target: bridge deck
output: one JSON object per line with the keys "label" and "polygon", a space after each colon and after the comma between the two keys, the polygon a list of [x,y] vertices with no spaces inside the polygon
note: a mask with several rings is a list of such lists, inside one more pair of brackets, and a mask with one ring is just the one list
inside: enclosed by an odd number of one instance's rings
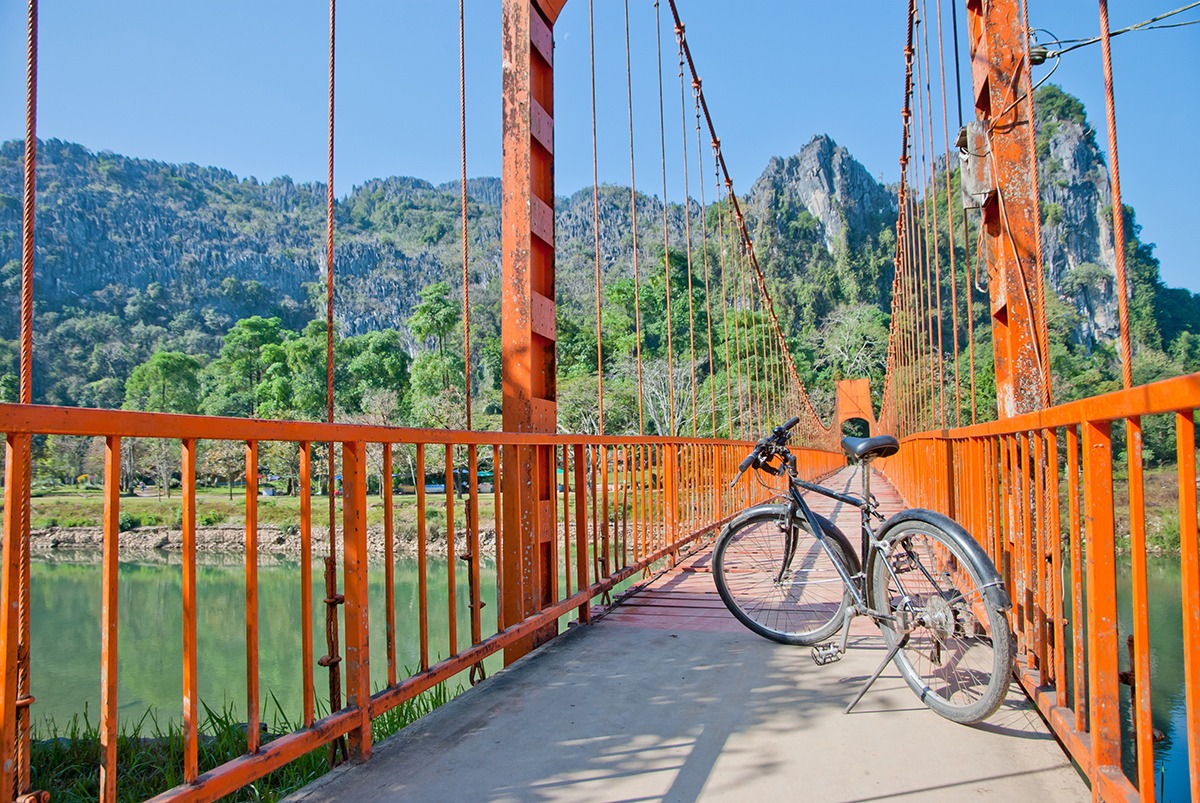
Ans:
{"label": "bridge deck", "polygon": [[[850,716],[841,711],[882,657],[882,645],[871,622],[856,622],[850,653],[841,662],[818,669],[806,649],[779,645],[750,634],[725,611],[707,570],[709,552],[703,549],[591,626],[578,628],[474,688],[379,746],[370,762],[338,769],[288,799],[295,801],[469,800],[518,801],[772,800],[797,797],[815,800],[956,799],[984,794],[1003,799],[1089,800],[1089,790],[1015,683],[1001,711],[979,728],[954,725],[924,708],[890,666]],[[857,532],[855,510],[814,498],[814,508],[838,520],[845,532]],[[874,486],[885,508],[897,508],[901,502],[882,480]],[[846,470],[833,483],[849,485],[852,475]]]}

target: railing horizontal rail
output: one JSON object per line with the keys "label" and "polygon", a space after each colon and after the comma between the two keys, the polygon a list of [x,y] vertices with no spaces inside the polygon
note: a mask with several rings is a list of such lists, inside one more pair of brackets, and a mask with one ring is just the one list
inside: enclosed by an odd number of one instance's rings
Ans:
{"label": "railing horizontal rail", "polygon": [[[373,721],[415,696],[464,673],[481,674],[483,659],[524,641],[552,636],[561,617],[575,612],[582,622],[621,585],[662,566],[745,508],[775,494],[745,478],[731,489],[727,482],[750,447],[747,442],[684,438],[509,434],[227,418],[0,404],[0,428],[6,447],[2,610],[20,606],[29,593],[31,475],[24,472],[36,435],[88,436],[104,441],[101,658],[95,674],[101,689],[101,800],[115,799],[117,770],[119,589],[118,556],[122,550],[121,511],[137,467],[123,463],[126,447],[170,463],[165,482],[179,478],[181,514],[182,626],[162,634],[161,644],[182,644],[183,700],[169,720],[182,716],[182,785],[161,792],[159,799],[208,800],[224,795],[319,747],[347,737],[351,758],[370,758]],[[202,681],[211,657],[197,661],[205,626],[205,574],[196,568],[206,535],[198,516],[209,499],[199,486],[208,451],[225,445],[224,474],[244,474],[245,708],[244,755],[210,767],[200,754]],[[264,742],[259,739],[259,721],[272,690],[263,678],[258,565],[262,548],[260,492],[268,482],[268,461],[286,459],[295,487],[301,563],[296,572],[301,604],[293,623],[271,621],[271,630],[299,628],[296,684],[304,699],[299,728]],[[0,764],[13,774],[29,759],[28,729],[16,727],[30,705],[20,700],[16,676],[38,678],[38,655],[17,644],[14,616],[0,628],[0,650],[15,657],[0,669],[0,732],[18,735],[15,742],[0,739]],[[313,544],[335,524],[339,592],[325,602],[344,607],[341,653],[314,660]],[[527,526],[507,530],[502,518],[504,476],[516,466],[550,489]],[[315,674],[324,666],[338,666],[345,689],[345,708],[323,719],[314,718]],[[399,585],[391,569],[399,531],[416,540],[417,584]],[[842,454],[798,448],[798,467],[810,478],[844,465]],[[418,642],[419,662],[405,671],[396,658],[401,629]],[[370,596],[367,568],[383,559],[386,575],[383,599]],[[508,566],[531,542],[540,546],[524,575]],[[429,555],[446,554],[442,591],[434,591]],[[494,528],[493,561],[481,562],[483,528]],[[371,623],[383,623],[383,639],[370,644]],[[335,462],[326,467],[313,453],[332,449]],[[515,593],[525,607],[506,604]],[[335,505],[336,519],[324,516]]]}
{"label": "railing horizontal rail", "polygon": [[[1188,765],[1193,797],[1200,793],[1200,544],[1198,540],[1195,414],[1200,405],[1200,372],[1058,406],[1020,416],[957,429],[917,433],[906,438],[900,452],[880,466],[910,504],[936,509],[961,521],[983,545],[1001,571],[1014,604],[1010,616],[1019,653],[1017,677],[1102,798],[1156,800],[1154,710],[1164,715],[1171,706],[1151,696],[1151,646],[1182,645],[1181,665],[1169,669],[1183,676]],[[1149,614],[1147,521],[1150,516],[1179,534],[1182,628],[1151,630]],[[1160,476],[1154,510],[1147,507],[1145,472],[1150,433],[1158,474],[1175,474],[1173,483]],[[1118,596],[1118,569],[1131,575],[1128,602]],[[1122,684],[1130,687],[1132,713],[1122,720]],[[1127,651],[1127,670],[1120,669]]]}
{"label": "railing horizontal rail", "polygon": [[[628,444],[750,444],[754,441],[722,439],[655,436],[613,436],[448,430],[307,421],[293,421],[141,412],[42,405],[0,404],[0,432],[81,436],[102,436],[218,440],[322,442],[416,443],[462,445],[550,445],[567,443],[594,446],[610,446]],[[806,451],[828,453],[823,449],[800,449]]]}

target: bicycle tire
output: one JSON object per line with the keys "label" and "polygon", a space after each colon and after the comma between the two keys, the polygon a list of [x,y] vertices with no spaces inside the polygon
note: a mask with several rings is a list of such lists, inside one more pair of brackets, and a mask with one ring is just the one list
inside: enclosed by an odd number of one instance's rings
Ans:
{"label": "bicycle tire", "polygon": [[[985,590],[982,577],[994,574],[980,569],[960,544],[936,523],[916,517],[900,522],[882,534],[887,549],[875,552],[870,571],[874,608],[891,615],[903,610],[907,620],[908,638],[893,660],[908,685],[928,707],[949,720],[964,724],[976,724],[992,715],[1007,695],[1015,656],[1007,618]],[[904,637],[899,622],[882,619],[878,621],[889,649]],[[886,569],[889,563],[897,577]]]}
{"label": "bicycle tire", "polygon": [[[782,579],[778,579],[788,545],[785,533],[786,506],[770,506],[744,514],[728,526],[718,539],[713,553],[713,574],[718,591],[726,606],[741,623],[760,636],[788,645],[813,645],[826,640],[842,627],[845,610],[853,599],[829,556],[801,519],[793,525],[794,549],[791,566]],[[857,572],[857,561],[843,535],[827,521],[819,520],[828,544],[852,575]]]}

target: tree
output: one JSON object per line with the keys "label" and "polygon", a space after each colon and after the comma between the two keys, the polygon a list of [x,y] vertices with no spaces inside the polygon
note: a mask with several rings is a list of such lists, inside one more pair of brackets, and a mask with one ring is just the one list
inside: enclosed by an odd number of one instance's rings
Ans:
{"label": "tree", "polygon": [[285,332],[278,317],[265,318],[254,316],[236,322],[226,335],[218,358],[211,363],[206,374],[207,391],[203,404],[204,412],[215,415],[236,415],[256,417],[258,413],[256,390],[278,353],[268,347],[283,344]]}
{"label": "tree", "polygon": [[[193,414],[198,411],[200,363],[195,357],[178,352],[160,352],[152,355],[150,359],[135,368],[126,385],[124,409]],[[157,486],[161,494],[164,488],[169,499],[171,477],[180,460],[179,441],[170,439],[156,439],[151,442],[148,459],[158,478]]]}
{"label": "tree", "polygon": [[150,359],[135,368],[126,384],[124,409],[193,414],[198,413],[200,389],[199,375],[201,366],[196,358],[180,352],[159,351],[153,354]]}
{"label": "tree", "polygon": [[[445,364],[447,338],[459,322],[462,309],[450,299],[450,285],[446,282],[437,282],[427,286],[420,291],[421,300],[414,309],[413,313],[408,322],[409,327],[415,337],[423,341],[432,338],[438,341],[438,353]],[[444,389],[450,389],[450,375],[448,371],[444,376]]]}
{"label": "tree", "polygon": [[833,380],[861,378],[871,378],[874,385],[880,385],[886,365],[889,333],[885,314],[872,304],[841,304],[830,313],[817,331],[814,340],[816,355],[815,365],[818,369],[827,368],[831,370]]}

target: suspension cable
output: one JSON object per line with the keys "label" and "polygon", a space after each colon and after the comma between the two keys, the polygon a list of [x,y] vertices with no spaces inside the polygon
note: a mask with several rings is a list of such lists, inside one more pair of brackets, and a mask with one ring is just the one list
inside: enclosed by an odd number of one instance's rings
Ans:
{"label": "suspension cable", "polygon": [[1132,351],[1129,324],[1128,298],[1129,288],[1126,271],[1124,218],[1120,182],[1110,41],[1107,0],[1099,0],[1103,69],[1105,93],[1112,195],[1114,251],[1117,276],[1117,293],[1121,343],[1122,382],[1125,388],[1132,387]]}
{"label": "suspension cable", "polygon": [[671,274],[668,221],[668,193],[665,144],[665,114],[662,51],[662,33],[660,9],[660,2],[654,1],[656,46],[657,50],[660,142],[660,151],[662,178],[662,219],[666,322],[667,336],[668,392],[668,418],[673,431],[658,434],[674,436],[678,433],[673,432],[676,415],[674,379],[673,323],[671,297]]}
{"label": "suspension cable", "polygon": [[598,178],[595,47],[594,22],[594,0],[589,0],[589,46],[591,89],[592,162],[593,172],[593,223],[594,245],[595,299],[597,354],[598,426],[598,434],[605,435],[604,415],[603,348],[602,332],[600,252],[599,223]]}
{"label": "suspension cable", "polygon": [[688,301],[690,366],[691,370],[691,398],[693,438],[698,437],[698,410],[695,344],[695,316],[692,283],[693,276],[689,173],[688,164],[688,140],[683,47],[684,27],[680,24],[676,24],[675,31],[678,46],[680,93],[681,126],[684,190],[684,202],[683,206],[685,229],[686,259],[686,289]]}
{"label": "suspension cable", "polygon": [[466,111],[465,54],[465,21],[464,0],[459,0],[460,90],[461,174],[461,228],[462,250],[462,277],[463,287],[462,294],[465,380],[465,421],[468,432],[472,429],[471,390],[470,304],[469,289],[468,199],[467,190],[467,144]]}
{"label": "suspension cable", "polygon": [[638,247],[635,160],[634,151],[634,116],[632,94],[632,79],[629,16],[629,0],[624,0],[625,44],[626,57],[627,91],[629,118],[630,165],[631,187],[630,201],[633,245],[632,250],[632,268],[634,281],[635,301],[636,357],[636,370],[638,397],[639,434],[645,435],[645,422],[642,368],[642,336],[640,306],[640,280],[638,264]]}

